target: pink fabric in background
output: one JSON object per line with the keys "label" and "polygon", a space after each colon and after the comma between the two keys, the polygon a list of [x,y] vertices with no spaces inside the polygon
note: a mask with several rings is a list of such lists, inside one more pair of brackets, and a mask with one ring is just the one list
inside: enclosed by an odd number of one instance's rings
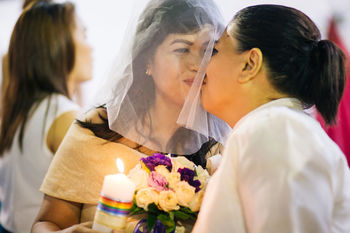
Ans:
{"label": "pink fabric in background", "polygon": [[347,72],[347,84],[346,84],[342,100],[341,100],[338,112],[337,120],[337,124],[330,127],[326,126],[320,114],[317,114],[317,119],[330,137],[337,143],[344,153],[347,159],[349,165],[350,167],[350,79],[350,58],[348,50],[339,35],[337,29],[335,20],[333,19],[330,24],[328,35],[329,40],[331,40],[337,44],[339,48],[343,50],[347,58],[346,64]]}

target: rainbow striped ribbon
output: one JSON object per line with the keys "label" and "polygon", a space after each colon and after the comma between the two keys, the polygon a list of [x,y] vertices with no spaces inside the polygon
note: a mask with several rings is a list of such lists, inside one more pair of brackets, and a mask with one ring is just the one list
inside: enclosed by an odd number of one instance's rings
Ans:
{"label": "rainbow striped ribbon", "polygon": [[128,215],[133,204],[132,202],[127,202],[119,200],[117,200],[107,197],[103,194],[101,193],[97,208],[97,209],[106,213],[110,215],[117,216],[126,216]]}

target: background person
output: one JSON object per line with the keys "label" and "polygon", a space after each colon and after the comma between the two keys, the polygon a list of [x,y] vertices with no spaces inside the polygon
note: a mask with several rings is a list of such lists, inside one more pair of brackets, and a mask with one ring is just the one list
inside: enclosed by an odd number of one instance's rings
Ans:
{"label": "background person", "polygon": [[0,170],[0,186],[3,193],[1,197],[2,206],[0,219],[2,227],[11,232],[29,232],[42,200],[42,193],[40,193],[39,188],[53,156],[79,109],[77,105],[70,100],[77,85],[84,81],[91,79],[91,47],[86,43],[85,29],[80,19],[76,16],[74,6],[70,3],[59,4],[44,2],[38,2],[23,11],[16,24],[12,34],[8,53],[9,69],[9,81],[7,87],[2,94],[2,103],[0,141],[0,154],[2,158]]}

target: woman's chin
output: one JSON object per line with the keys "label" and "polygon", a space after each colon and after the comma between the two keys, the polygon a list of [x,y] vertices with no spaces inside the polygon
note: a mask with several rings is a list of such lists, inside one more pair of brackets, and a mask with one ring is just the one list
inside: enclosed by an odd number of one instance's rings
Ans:
{"label": "woman's chin", "polygon": [[202,87],[201,100],[203,106],[206,111],[211,113],[210,109],[212,108],[210,107],[211,105],[209,100],[211,99],[206,95],[205,90],[204,92]]}

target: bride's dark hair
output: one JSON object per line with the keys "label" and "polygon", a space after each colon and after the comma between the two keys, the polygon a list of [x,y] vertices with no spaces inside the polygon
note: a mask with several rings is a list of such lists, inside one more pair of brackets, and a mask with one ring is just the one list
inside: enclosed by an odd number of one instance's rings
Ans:
{"label": "bride's dark hair", "polygon": [[[133,81],[127,95],[133,97],[128,99],[133,103],[144,103],[142,104],[134,104],[136,114],[144,121],[148,119],[149,109],[152,105],[154,101],[154,95],[149,95],[155,93],[153,78],[147,78],[146,71],[149,58],[153,57],[156,49],[164,40],[170,34],[183,34],[194,33],[200,29],[202,25],[215,25],[212,21],[212,16],[201,7],[196,7],[196,0],[164,0],[159,5],[159,1],[149,3],[139,18],[141,19],[137,27],[132,53]],[[93,131],[96,136],[112,141],[119,141],[123,136],[109,129],[108,119],[100,116],[104,123],[96,124],[86,121],[77,121],[80,125]],[[197,164],[205,165],[205,155],[216,142],[210,139],[207,143],[203,144],[199,151],[191,155],[186,156]],[[188,137],[183,137],[183,135],[191,135],[190,133],[186,134],[187,129],[183,128],[179,128],[170,140],[174,145],[174,142],[182,146],[186,146],[192,139]],[[217,11],[215,4],[210,0],[205,3],[213,10]],[[127,106],[121,104],[120,114],[127,110]],[[105,106],[101,106],[98,108],[105,108]],[[138,133],[142,134],[141,129]],[[141,121],[141,125],[145,123]],[[176,135],[182,135],[181,137]]]}

